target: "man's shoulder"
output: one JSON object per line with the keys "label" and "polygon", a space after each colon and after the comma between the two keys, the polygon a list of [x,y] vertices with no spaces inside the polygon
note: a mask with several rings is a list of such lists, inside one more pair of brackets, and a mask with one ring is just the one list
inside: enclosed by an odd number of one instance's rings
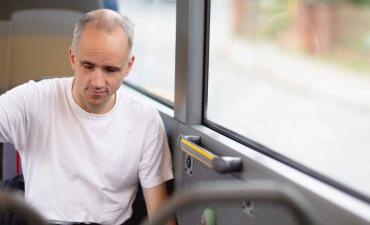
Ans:
{"label": "man's shoulder", "polygon": [[67,85],[72,82],[73,78],[74,77],[58,77],[54,78],[46,78],[38,80],[34,82],[30,81],[29,83],[35,87],[40,91],[45,92],[58,92],[63,91],[65,90]]}
{"label": "man's shoulder", "polygon": [[46,77],[47,78],[40,79],[36,81],[37,84],[42,85],[48,86],[55,85],[66,85],[69,83],[67,82],[72,82],[73,78],[74,77],[54,77],[50,78]]}
{"label": "man's shoulder", "polygon": [[158,114],[158,110],[152,105],[144,101],[138,97],[132,94],[123,87],[121,86],[117,92],[120,96],[120,102],[128,108],[133,111],[137,113],[144,113],[148,116],[155,116]]}
{"label": "man's shoulder", "polygon": [[6,94],[12,94],[36,97],[37,95],[44,96],[44,97],[51,92],[61,88],[57,88],[59,87],[65,87],[65,85],[67,85],[71,78],[53,78],[51,79],[31,80],[15,87],[6,92]]}

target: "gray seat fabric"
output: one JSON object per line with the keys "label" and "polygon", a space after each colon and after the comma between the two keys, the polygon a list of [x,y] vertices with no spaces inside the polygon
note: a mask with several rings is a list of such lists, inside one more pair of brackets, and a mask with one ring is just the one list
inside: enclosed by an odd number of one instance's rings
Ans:
{"label": "gray seat fabric", "polygon": [[11,23],[8,21],[4,21],[0,20],[0,93],[2,93],[8,89],[9,70],[10,54],[11,31]]}
{"label": "gray seat fabric", "polygon": [[84,13],[98,8],[102,8],[103,4],[101,0],[0,0],[0,19],[6,20],[10,19],[13,12],[26,9],[33,9],[37,8],[42,9],[65,9],[70,10],[79,11]]}
{"label": "gray seat fabric", "polygon": [[28,10],[23,10],[13,13],[11,20],[12,31],[11,38],[10,67],[9,65],[9,87],[13,87],[22,83],[42,77],[51,76],[62,76],[71,75],[72,73],[68,58],[68,49],[71,44],[74,26],[78,19],[83,15],[81,12],[57,9],[32,9]]}

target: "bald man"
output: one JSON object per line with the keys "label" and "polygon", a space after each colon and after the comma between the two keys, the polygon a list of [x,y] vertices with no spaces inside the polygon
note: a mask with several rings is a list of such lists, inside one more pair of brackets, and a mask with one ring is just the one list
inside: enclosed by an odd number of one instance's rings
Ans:
{"label": "bald man", "polygon": [[69,51],[69,58],[75,77],[50,79],[37,82],[31,81],[15,88],[0,96],[0,142],[12,143],[20,153],[25,181],[25,200],[39,211],[49,223],[54,224],[105,224],[116,225],[124,223],[132,214],[132,205],[139,182],[142,185],[149,218],[167,197],[165,182],[173,178],[171,157],[167,142],[165,130],[158,111],[152,107],[137,100],[122,89],[123,79],[129,74],[135,59],[131,53],[134,31],[131,23],[128,18],[109,10],[97,10],[86,14],[78,22],[75,27],[72,45]]}

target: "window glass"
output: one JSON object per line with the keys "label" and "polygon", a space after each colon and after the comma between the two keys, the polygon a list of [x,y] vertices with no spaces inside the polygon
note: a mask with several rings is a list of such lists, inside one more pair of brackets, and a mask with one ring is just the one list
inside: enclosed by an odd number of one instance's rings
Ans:
{"label": "window glass", "polygon": [[130,83],[148,91],[153,94],[172,102],[174,101],[174,84],[175,62],[175,40],[176,18],[176,0],[119,0],[118,4],[120,13],[128,15],[135,25],[135,36],[133,52],[136,58],[132,71],[126,79]]}
{"label": "window glass", "polygon": [[267,0],[212,0],[211,5],[208,82],[208,94],[206,120],[216,123],[263,145],[301,164],[370,197],[369,164],[370,156],[370,1],[348,0],[341,1]]}

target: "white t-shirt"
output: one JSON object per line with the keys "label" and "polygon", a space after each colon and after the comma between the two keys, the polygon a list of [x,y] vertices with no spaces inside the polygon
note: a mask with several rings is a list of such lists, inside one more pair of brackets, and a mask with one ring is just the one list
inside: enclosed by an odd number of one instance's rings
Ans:
{"label": "white t-shirt", "polygon": [[131,206],[137,190],[137,185],[139,181],[144,188],[152,187],[173,178],[171,158],[163,123],[157,110],[137,100],[120,88],[117,92],[116,102],[113,108],[107,113],[100,115],[88,113],[78,106],[73,99],[71,92],[73,78],[61,78],[57,79],[49,79],[38,82],[31,81],[15,88],[0,96],[0,142],[11,142],[19,152],[22,160],[22,168],[25,180],[26,200],[42,214],[47,220],[85,222],[93,222],[103,224],[121,224],[131,216],[132,212]]}

